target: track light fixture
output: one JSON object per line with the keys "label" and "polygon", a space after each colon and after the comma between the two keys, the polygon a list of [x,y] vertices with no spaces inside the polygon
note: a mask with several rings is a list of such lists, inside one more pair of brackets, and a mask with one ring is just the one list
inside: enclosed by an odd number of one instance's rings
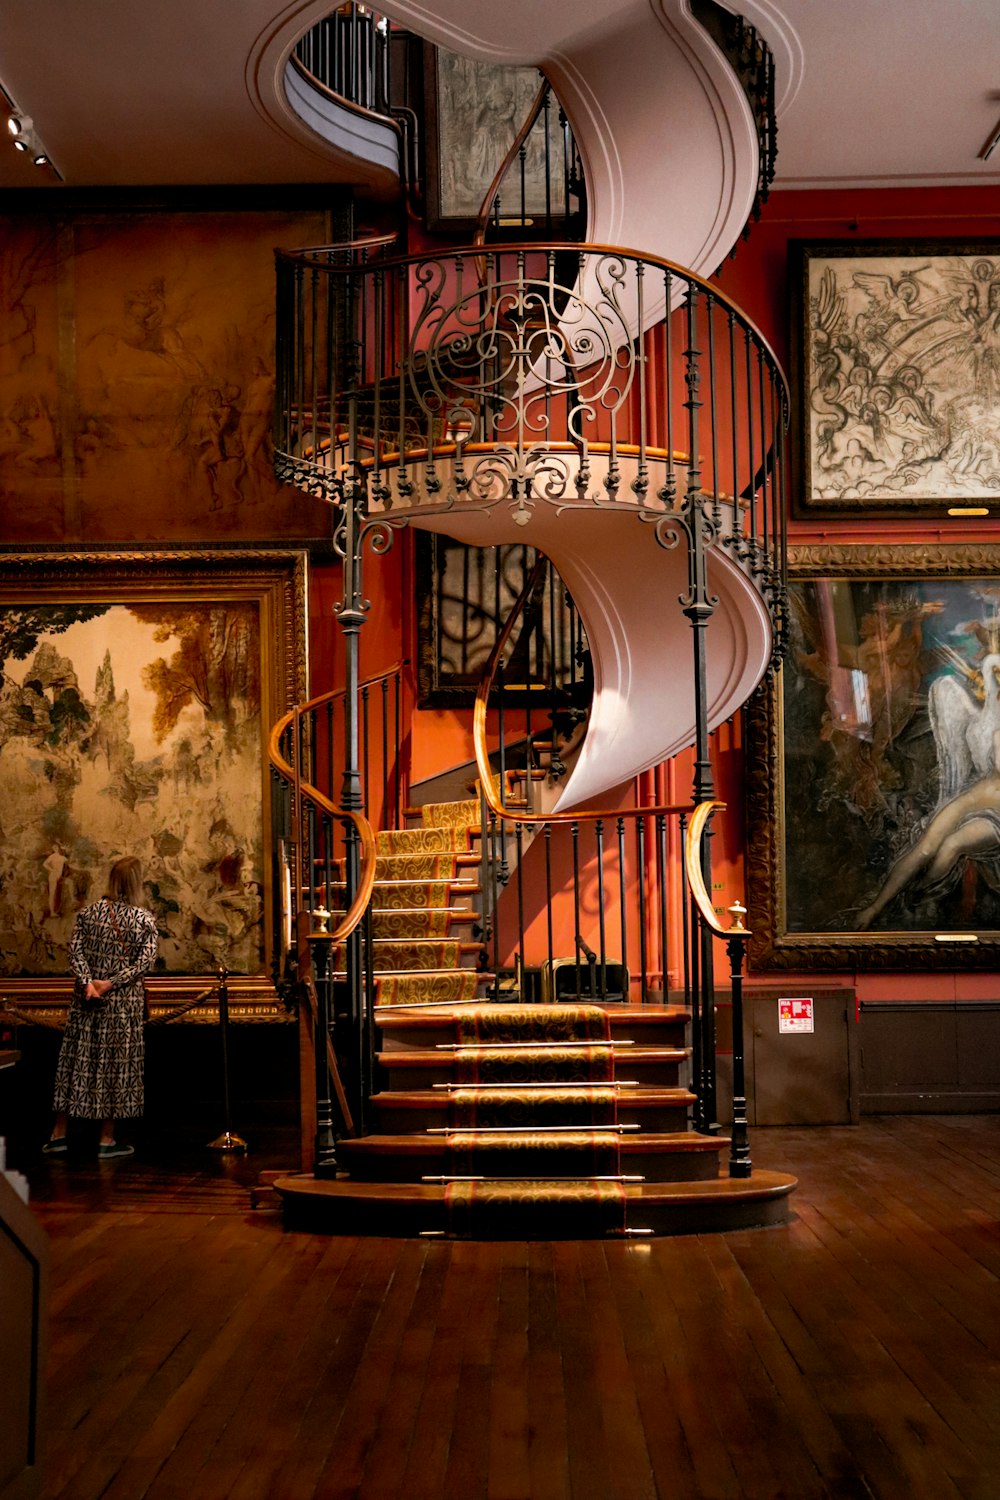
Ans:
{"label": "track light fixture", "polygon": [[32,119],[17,112],[15,106],[7,116],[7,131],[14,149],[22,153],[30,153],[33,164],[39,167],[46,167],[56,173],[48,154],[35,132]]}

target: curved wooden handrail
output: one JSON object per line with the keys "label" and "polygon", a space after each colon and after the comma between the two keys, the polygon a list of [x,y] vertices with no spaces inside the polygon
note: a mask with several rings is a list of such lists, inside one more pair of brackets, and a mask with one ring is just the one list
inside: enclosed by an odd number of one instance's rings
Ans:
{"label": "curved wooden handrail", "polygon": [[268,743],[268,754],[270,762],[281,775],[298,787],[299,791],[329,816],[352,823],[359,837],[361,848],[360,875],[359,886],[351,905],[340,922],[329,935],[335,944],[346,939],[359,924],[370,901],[375,880],[377,850],[375,835],[370,823],[362,814],[338,807],[315,786],[297,777],[295,769],[281,753],[280,744],[282,734],[301,714],[302,708],[293,708],[272,727]]}
{"label": "curved wooden handrail", "polygon": [[[781,364],[771,344],[757,326],[718,286],[678,263],[645,251],[601,243],[542,240],[504,243],[502,253],[507,256],[569,252],[582,258],[594,255],[612,256],[658,268],[712,298],[714,304],[732,315],[736,325],[745,330],[768,357],[787,400],[787,384]],[[481,246],[451,247],[437,256],[424,251],[402,256],[387,257],[377,262],[380,273],[401,270],[437,259],[453,262],[469,257],[475,258],[490,253]],[[328,256],[336,251],[363,248],[393,241],[395,235],[383,235],[337,245],[275,251],[276,260],[311,265],[313,257]],[[357,274],[357,266],[345,267],[321,260],[316,267],[331,275]]]}
{"label": "curved wooden handrail", "polygon": [[507,152],[496,171],[482,203],[472,241],[473,246],[483,246],[490,216],[502,183],[540,115],[550,86],[544,77],[527,115]]}
{"label": "curved wooden handrail", "polygon": [[[337,688],[327,692],[296,706],[285,715],[276,727],[282,733],[297,713],[302,714],[313,711],[327,703],[344,698],[347,688]],[[358,683],[359,690],[390,680],[409,666],[409,661],[403,660],[380,673],[364,679]]]}
{"label": "curved wooden handrail", "polygon": [[748,931],[743,925],[739,910],[729,928],[723,927],[714,910],[704,882],[701,866],[701,847],[706,826],[715,812],[725,810],[726,803],[715,800],[708,800],[695,806],[686,832],[685,843],[685,867],[689,888],[703,922],[718,937],[727,939],[740,936],[750,937]]}

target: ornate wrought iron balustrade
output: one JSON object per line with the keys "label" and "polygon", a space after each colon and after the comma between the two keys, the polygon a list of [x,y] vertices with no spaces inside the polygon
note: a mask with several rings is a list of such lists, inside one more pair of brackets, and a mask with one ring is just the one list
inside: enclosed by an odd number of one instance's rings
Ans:
{"label": "ornate wrought iron balustrade", "polygon": [[278,476],[342,508],[347,496],[362,522],[396,526],[416,517],[472,510],[503,512],[519,527],[541,512],[564,515],[597,508],[625,511],[653,527],[667,548],[698,533],[699,545],[723,549],[755,582],[772,613],[777,641],[783,636],[787,389],[775,356],[753,324],[717,289],[673,264],[596,246],[562,244],[460,249],[438,256],[387,257],[381,248],[357,244],[278,254],[278,374],[275,443]]}

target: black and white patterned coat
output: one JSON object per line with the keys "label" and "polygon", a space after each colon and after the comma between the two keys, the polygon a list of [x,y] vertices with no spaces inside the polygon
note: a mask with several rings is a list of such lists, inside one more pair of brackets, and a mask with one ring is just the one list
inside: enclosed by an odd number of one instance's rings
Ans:
{"label": "black and white patterned coat", "polygon": [[[144,1053],[144,976],[153,968],[159,947],[155,921],[147,909],[104,899],[78,913],[70,945],[70,963],[78,984],[69,1012],[56,1072],[54,1107],[86,1119],[116,1119],[140,1116],[144,1103],[143,1071]],[[88,981],[110,979],[111,987],[97,1007],[90,1009],[80,999]]]}

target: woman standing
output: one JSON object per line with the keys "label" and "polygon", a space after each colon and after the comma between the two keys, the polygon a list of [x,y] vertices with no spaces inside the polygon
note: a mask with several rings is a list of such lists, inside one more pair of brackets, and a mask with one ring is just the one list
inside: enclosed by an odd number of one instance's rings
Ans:
{"label": "woman standing", "polygon": [[142,870],[137,858],[125,857],[111,866],[106,897],[78,913],[70,945],[70,960],[76,983],[56,1070],[54,1105],[57,1112],[51,1138],[43,1149],[46,1154],[63,1154],[67,1151],[66,1134],[69,1116],[102,1121],[98,1153],[101,1159],[132,1156],[134,1147],[115,1141],[115,1120],[141,1116],[144,1103],[144,976],[154,967],[159,940],[153,915],[143,906]]}

